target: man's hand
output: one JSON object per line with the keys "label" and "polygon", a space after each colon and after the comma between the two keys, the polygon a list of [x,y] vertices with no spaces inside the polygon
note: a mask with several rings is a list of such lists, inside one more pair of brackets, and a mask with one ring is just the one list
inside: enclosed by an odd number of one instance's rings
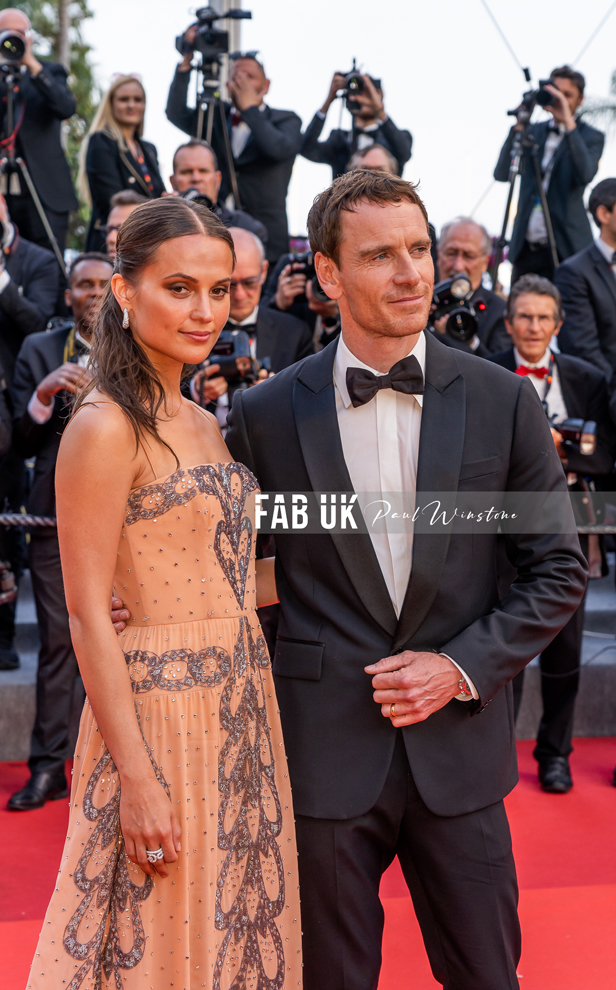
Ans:
{"label": "man's hand", "polygon": [[320,112],[325,115],[326,115],[331,105],[336,98],[338,92],[344,88],[344,83],[345,75],[339,72],[335,72],[333,76],[328,95],[325,102],[321,108]]}
{"label": "man's hand", "polygon": [[[405,651],[397,655],[383,659],[365,668],[366,672],[372,676],[373,696],[376,703],[381,705],[383,716],[391,719],[392,724],[397,727],[413,724],[424,720],[447,704],[459,693],[460,672],[448,658],[436,653]],[[393,719],[391,713],[391,704],[395,705]]]}
{"label": "man's hand", "polygon": [[44,378],[37,388],[36,393],[39,400],[44,406],[49,406],[57,393],[63,390],[74,393],[80,388],[84,387],[91,379],[91,373],[87,370],[72,362],[66,362]]}
{"label": "man's hand", "polygon": [[131,616],[130,611],[124,607],[123,600],[112,596],[111,605],[111,618],[114,629],[118,634],[124,631],[126,624],[129,620]]}
{"label": "man's hand", "polygon": [[434,321],[434,325],[435,331],[441,335],[446,335],[446,328],[447,322],[449,318],[449,314],[447,314],[437,319],[439,320]]}
{"label": "man's hand", "polygon": [[384,122],[386,116],[382,96],[375,87],[368,75],[361,74],[361,78],[364,84],[364,91],[355,98],[373,114],[374,118]]}
{"label": "man's hand", "polygon": [[[183,72],[189,71],[192,67],[192,61],[194,52],[187,52],[183,57],[178,66],[178,71]],[[192,24],[184,33],[182,38],[191,45],[194,45],[195,38],[198,25],[197,24]]]}
{"label": "man's hand", "polygon": [[203,389],[205,398],[209,402],[216,402],[218,398],[228,390],[228,384],[226,379],[222,376],[216,376],[220,369],[220,365],[216,364],[212,364],[205,368],[198,371],[193,378],[193,382],[196,393],[200,398],[202,383],[205,382]]}
{"label": "man's hand", "polygon": [[241,67],[236,66],[232,77],[227,84],[227,89],[233,103],[237,110],[241,112],[253,106],[258,107],[262,104],[262,95],[253,81]]}
{"label": "man's hand", "polygon": [[32,76],[35,77],[39,74],[43,66],[36,58],[31,51],[32,45],[32,36],[26,36],[25,41],[26,49],[21,63],[28,68]]}
{"label": "man's hand", "polygon": [[550,428],[553,440],[555,444],[556,450],[561,460],[567,460],[567,453],[563,449],[562,444],[563,438],[559,431],[552,427]]}
{"label": "man's hand", "polygon": [[576,122],[569,105],[564,95],[556,86],[546,84],[545,88],[557,101],[555,105],[544,108],[553,115],[555,122],[564,124],[568,132],[576,128]]}
{"label": "man's hand", "polygon": [[297,269],[302,269],[303,265],[299,263],[285,265],[278,279],[275,301],[279,310],[286,310],[293,304],[295,297],[304,293],[306,288],[306,276],[302,272],[298,272]]}

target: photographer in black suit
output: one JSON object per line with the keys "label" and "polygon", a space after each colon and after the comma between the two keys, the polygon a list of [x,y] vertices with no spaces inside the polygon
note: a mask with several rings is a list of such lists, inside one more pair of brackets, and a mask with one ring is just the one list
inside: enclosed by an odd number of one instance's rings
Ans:
{"label": "photographer in black suit", "polygon": [[559,266],[554,280],[561,293],[565,309],[565,318],[559,339],[559,346],[563,352],[582,358],[601,370],[610,383],[616,368],[616,178],[608,178],[597,184],[592,191],[589,200],[589,210],[601,233],[597,240]]}
{"label": "photographer in black suit", "polygon": [[[55,517],[55,467],[61,437],[70,413],[69,398],[88,379],[87,362],[89,353],[90,321],[94,308],[101,298],[113,270],[110,260],[97,252],[76,257],[68,274],[66,301],[75,319],[52,331],[30,335],[25,341],[18,356],[13,385],[15,421],[13,439],[15,449],[22,457],[36,457],[33,482],[27,505],[28,513]],[[9,798],[10,810],[28,810],[66,796],[65,760],[69,755],[69,731],[75,700],[75,682],[78,672],[72,645],[64,594],[57,531],[34,528],[29,545],[30,565],[41,643],[37,676],[36,715],[32,735],[29,768],[31,776],[25,787]]]}
{"label": "photographer in black suit", "polygon": [[[268,232],[267,259],[274,263],[288,248],[288,228],[286,212],[286,196],[295,157],[300,150],[301,138],[301,119],[292,111],[272,109],[263,102],[270,86],[262,64],[251,54],[236,53],[230,56],[231,68],[227,89],[232,103],[226,106],[226,116],[242,209],[265,225]],[[178,66],[169,91],[166,114],[170,121],[190,136],[197,136],[198,110],[187,107],[192,54],[188,53]],[[222,171],[221,197],[224,201],[231,190],[224,150],[224,137],[217,117],[212,132],[212,144]],[[195,25],[184,36],[188,42],[194,41]]]}
{"label": "photographer in black suit", "polygon": [[367,75],[361,75],[364,87],[363,92],[353,95],[350,109],[353,120],[352,130],[333,129],[324,141],[319,141],[329,108],[345,85],[345,74],[335,72],[327,98],[321,109],[317,111],[304,133],[300,153],[310,161],[331,165],[334,179],[346,171],[349,160],[355,152],[375,143],[383,146],[397,162],[397,171],[400,175],[404,166],[411,156],[412,137],[409,131],[399,130],[385,111],[382,88],[379,81]]}
{"label": "photographer in black suit", "polygon": [[[575,116],[584,99],[585,76],[567,66],[552,70],[550,77],[553,84],[546,87],[555,100],[554,105],[545,108],[553,117],[553,121],[532,124],[529,129],[538,147],[538,156],[559,259],[563,261],[592,242],[592,234],[583,201],[584,189],[595,176],[604,145],[605,135]],[[512,284],[523,274],[533,273],[552,278],[555,272],[532,161],[525,154],[516,216],[509,251],[509,260],[513,263]],[[511,130],[502,150],[494,172],[494,179],[504,182],[508,180],[515,131],[523,128],[519,121]]]}
{"label": "photographer in black suit", "polygon": [[[435,979],[457,990],[492,990],[516,986],[520,944],[515,871],[503,798],[518,781],[510,680],[550,642],[580,604],[587,574],[576,534],[507,534],[507,555],[520,574],[502,599],[496,584],[496,535],[410,532],[276,533],[276,578],[282,613],[273,664],[294,798],[300,870],[305,990],[361,990],[378,985],[383,921],[378,889],[383,872],[397,854],[412,895]],[[441,492],[566,491],[566,482],[541,405],[532,384],[478,358],[444,347],[425,329],[434,288],[426,210],[411,184],[379,172],[359,171],[343,175],[315,200],[307,222],[320,284],[341,309],[342,334],[331,346],[253,388],[235,394],[226,441],[233,457],[251,468],[263,492]]]}
{"label": "photographer in black suit", "polygon": [[[22,38],[27,48],[21,63],[11,63],[11,67],[17,67],[19,79],[14,99],[14,138],[15,156],[24,159],[61,253],[64,249],[70,211],[78,208],[69,167],[61,144],[61,122],[75,114],[76,102],[67,85],[67,73],[62,65],[40,61],[31,53],[32,32],[29,20],[22,11],[8,8],[0,13],[0,31],[8,30]],[[19,192],[10,185],[7,197],[10,212],[22,235],[33,243],[49,249],[51,245],[24,179],[19,175]],[[0,128],[5,139],[11,137],[6,132],[6,82],[0,75]]]}
{"label": "photographer in black suit", "polygon": [[[602,373],[586,361],[550,351],[549,342],[562,326],[562,302],[557,288],[548,280],[536,275],[525,275],[514,284],[509,297],[507,327],[514,345],[501,353],[491,356],[490,360],[532,382],[546,409],[551,425],[553,439],[570,485],[575,483],[576,475],[604,475],[611,472],[616,454],[616,436],[610,416],[607,384]],[[574,614],[552,641],[541,653],[543,715],[540,723],[534,755],[539,765],[539,778],[544,790],[553,793],[566,793],[573,785],[569,763],[576,696],[578,691],[585,602],[584,597]],[[569,417],[597,422],[597,445],[594,455],[584,455],[572,446],[564,447],[557,425]],[[524,670],[513,681],[516,715],[521,701]],[[588,559],[589,536],[581,535],[580,541],[584,555]],[[500,579],[508,584],[503,573]]]}

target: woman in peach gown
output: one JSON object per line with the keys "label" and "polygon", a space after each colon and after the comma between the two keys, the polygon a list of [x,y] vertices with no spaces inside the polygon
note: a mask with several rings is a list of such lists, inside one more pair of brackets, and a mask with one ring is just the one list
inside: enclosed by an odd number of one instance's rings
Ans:
{"label": "woman in peach gown", "polygon": [[[168,197],[139,207],[121,227],[115,271],[98,317],[93,350],[94,386],[81,396],[62,441],[57,470],[58,529],[72,637],[87,693],[75,755],[68,832],[57,883],[46,916],[27,987],[33,990],[240,990],[290,990],[301,986],[301,942],[295,837],[289,782],[269,658],[255,608],[276,600],[272,560],[255,562],[253,521],[256,481],[244,465],[231,462],[215,420],[180,394],[182,367],[205,360],[227,319],[229,283],[234,261],[231,236],[208,209]],[[111,586],[132,612],[128,628],[118,638],[108,616]]]}

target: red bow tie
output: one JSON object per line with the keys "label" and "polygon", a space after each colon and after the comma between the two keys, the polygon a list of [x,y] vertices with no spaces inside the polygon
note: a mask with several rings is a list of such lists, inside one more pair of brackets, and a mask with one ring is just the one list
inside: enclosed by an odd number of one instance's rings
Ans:
{"label": "red bow tie", "polygon": [[549,368],[545,367],[541,367],[531,368],[524,365],[519,365],[516,370],[516,374],[523,376],[533,375],[539,378],[549,378]]}
{"label": "red bow tie", "polygon": [[230,112],[230,118],[232,127],[238,126],[242,121],[242,117],[240,112],[234,108]]}

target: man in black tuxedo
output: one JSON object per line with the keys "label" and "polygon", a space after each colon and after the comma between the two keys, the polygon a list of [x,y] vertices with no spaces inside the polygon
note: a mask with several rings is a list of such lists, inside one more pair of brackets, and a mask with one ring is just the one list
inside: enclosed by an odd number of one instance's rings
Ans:
{"label": "man in black tuxedo", "polygon": [[[584,76],[566,65],[553,70],[550,76],[553,85],[546,87],[555,100],[554,105],[545,108],[553,116],[553,121],[531,124],[530,130],[538,149],[538,156],[559,259],[563,261],[592,242],[592,235],[583,200],[585,188],[595,175],[604,145],[605,135],[575,116],[583,101],[585,84]],[[555,272],[533,164],[529,155],[525,155],[516,216],[509,251],[509,260],[513,263],[512,284],[523,274],[534,273],[551,279]],[[508,180],[515,132],[523,128],[519,122],[512,128],[502,149],[494,173],[495,180],[504,182]]]}
{"label": "man in black tuxedo", "polygon": [[601,370],[609,382],[616,370],[616,178],[608,178],[597,184],[592,191],[589,201],[589,210],[600,231],[598,239],[558,267],[554,280],[561,293],[565,309],[565,317],[559,340],[559,346],[563,352],[582,358]]}
{"label": "man in black tuxedo", "polygon": [[[236,262],[230,287],[230,315],[225,330],[244,329],[250,337],[252,355],[260,361],[267,357],[271,363],[271,371],[278,373],[313,352],[311,329],[305,322],[289,314],[279,312],[260,304],[262,288],[266,278],[268,266],[262,243],[252,232],[238,228],[230,228],[236,252]],[[208,409],[216,415],[222,428],[226,427],[229,408],[227,380],[218,374],[220,367],[213,359],[212,363],[198,372],[191,382],[191,394],[194,400],[199,401],[201,380],[205,379],[204,394]]]}
{"label": "man in black tuxedo", "polygon": [[444,280],[462,272],[468,275],[473,291],[471,299],[477,315],[477,332],[470,342],[457,342],[447,335],[445,329],[447,317],[440,318],[435,327],[443,343],[483,356],[500,351],[508,345],[508,337],[504,320],[507,305],[502,297],[483,286],[482,277],[488,266],[492,243],[486,228],[467,217],[459,217],[443,226],[438,244],[439,277]]}
{"label": "man in black tuxedo", "polygon": [[[607,383],[603,374],[588,362],[565,354],[553,353],[549,347],[552,336],[558,334],[562,324],[562,303],[558,289],[547,280],[535,275],[525,275],[516,282],[509,297],[507,326],[513,345],[501,353],[489,356],[491,361],[532,381],[544,405],[552,427],[552,434],[565,471],[573,485],[576,475],[606,475],[612,471],[616,454],[616,435],[610,415]],[[573,785],[569,763],[576,696],[578,691],[585,599],[583,599],[573,616],[541,654],[543,712],[534,753],[539,765],[539,776],[543,789],[552,793],[566,793]],[[564,447],[557,425],[569,417],[597,422],[597,445],[594,455],[584,455],[572,445]],[[516,715],[521,701],[524,670],[513,681]],[[588,557],[588,536],[580,536],[583,553]]]}
{"label": "man in black tuxedo", "polygon": [[[286,196],[294,161],[301,145],[301,119],[292,111],[272,109],[263,102],[270,85],[262,65],[253,55],[231,55],[231,71],[227,87],[232,105],[226,105],[226,117],[241,203],[234,204],[265,225],[268,232],[267,259],[273,262],[288,249],[288,229],[286,211]],[[187,100],[192,54],[187,54],[178,66],[169,91],[166,113],[169,120],[187,134],[197,136],[198,110],[187,107]],[[222,175],[221,197],[223,202],[232,190],[226,162],[224,139],[220,120],[216,116],[212,136],[212,144],[221,167]],[[186,40],[194,40],[194,26],[185,33]]]}
{"label": "man in black tuxedo", "polygon": [[[61,436],[68,420],[70,395],[88,379],[87,366],[93,310],[102,297],[113,270],[111,261],[100,253],[79,255],[69,270],[66,302],[75,319],[50,332],[33,334],[26,338],[18,356],[13,385],[14,415],[13,445],[20,456],[36,458],[33,481],[26,510],[36,515],[55,516],[55,468]],[[10,810],[28,810],[42,806],[46,801],[67,797],[65,762],[69,755],[69,731],[75,700],[75,685],[78,669],[72,646],[63,586],[57,533],[55,529],[34,528],[29,541],[30,565],[41,643],[37,676],[36,715],[32,735],[29,768],[31,776],[27,784],[10,798],[8,806]]]}
{"label": "man in black tuxedo", "polygon": [[[586,568],[576,535],[508,534],[507,553],[520,574],[501,600],[496,586],[496,535],[401,533],[308,534],[276,533],[276,578],[282,612],[273,662],[293,790],[298,839],[306,990],[354,990],[377,987],[384,915],[378,894],[382,874],[397,854],[412,894],[435,978],[454,990],[491,990],[517,986],[516,967],[520,952],[516,878],[503,799],[517,781],[511,679],[549,643],[579,605],[585,585]],[[359,171],[343,175],[315,200],[307,222],[320,283],[340,307],[343,334],[330,346],[234,399],[227,442],[233,457],[251,468],[264,492],[567,490],[564,476],[537,393],[529,382],[477,358],[445,347],[424,332],[434,288],[426,210],[411,184],[379,172]]]}
{"label": "man in black tuxedo", "polygon": [[364,85],[363,92],[353,96],[347,105],[352,114],[353,124],[352,130],[334,129],[323,142],[319,140],[330,107],[335,100],[338,92],[344,89],[344,74],[335,72],[327,98],[321,109],[317,111],[303,135],[300,154],[311,161],[331,165],[333,178],[345,173],[350,159],[355,153],[375,143],[385,148],[396,159],[398,175],[411,156],[412,137],[409,131],[399,129],[385,111],[381,83],[367,75],[361,75]]}
{"label": "man in black tuxedo", "polygon": [[[24,159],[60,250],[64,251],[70,211],[78,208],[69,167],[61,144],[61,123],[75,113],[76,102],[67,85],[67,73],[63,66],[48,62],[41,63],[31,52],[32,34],[30,22],[22,11],[10,8],[0,12],[0,32],[7,30],[20,36],[26,45],[26,51],[21,63],[9,63],[16,68],[18,76],[17,91],[14,98],[15,156]],[[8,190],[1,189],[7,195],[11,214],[23,236],[42,247],[50,248],[51,244],[22,176],[11,178]],[[0,128],[4,138],[10,137],[6,132],[6,81],[0,77]]]}

